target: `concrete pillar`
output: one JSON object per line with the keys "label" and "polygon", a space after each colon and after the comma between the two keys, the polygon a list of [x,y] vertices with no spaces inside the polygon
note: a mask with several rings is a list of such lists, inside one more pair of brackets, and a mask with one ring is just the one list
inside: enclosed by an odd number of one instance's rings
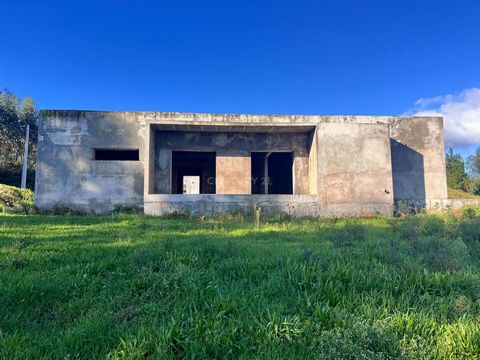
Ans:
{"label": "concrete pillar", "polygon": [[251,194],[251,159],[250,154],[237,154],[221,153],[217,152],[216,161],[216,194]]}
{"label": "concrete pillar", "polygon": [[155,166],[155,193],[160,194],[171,194],[171,184],[172,180],[171,167],[172,155],[171,150],[167,149],[158,149],[154,152],[156,153]]}
{"label": "concrete pillar", "polygon": [[317,160],[318,156],[317,135],[317,128],[315,128],[311,135],[309,146],[308,164],[309,188],[309,195],[318,195],[318,164]]}
{"label": "concrete pillar", "polygon": [[293,168],[293,195],[304,195],[309,193],[309,172],[308,170],[309,166],[309,162],[308,155],[301,151],[294,151]]}
{"label": "concrete pillar", "polygon": [[150,194],[154,194],[154,187],[155,165],[155,132],[151,125],[148,125],[147,127],[143,152],[144,156],[143,162],[144,166],[144,195]]}

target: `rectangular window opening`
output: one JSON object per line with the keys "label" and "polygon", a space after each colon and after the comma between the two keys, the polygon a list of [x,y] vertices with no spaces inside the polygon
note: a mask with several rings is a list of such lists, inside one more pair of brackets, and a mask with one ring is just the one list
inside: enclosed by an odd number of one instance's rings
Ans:
{"label": "rectangular window opening", "polygon": [[139,150],[137,149],[94,149],[94,160],[109,161],[139,161]]}
{"label": "rectangular window opening", "polygon": [[252,184],[252,194],[293,194],[293,152],[251,152]]}
{"label": "rectangular window opening", "polygon": [[216,159],[216,152],[180,151],[172,151],[172,194],[215,194],[216,190],[215,183]]}

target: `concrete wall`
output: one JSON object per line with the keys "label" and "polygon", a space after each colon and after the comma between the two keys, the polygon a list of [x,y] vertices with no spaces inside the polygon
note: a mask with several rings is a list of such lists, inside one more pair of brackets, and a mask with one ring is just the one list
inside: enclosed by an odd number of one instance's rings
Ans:
{"label": "concrete wall", "polygon": [[[129,206],[143,206],[143,176],[144,138],[138,133],[139,125],[135,116],[125,113],[49,111],[42,113],[39,129],[35,204],[42,209],[48,209],[59,203],[74,209],[104,211],[117,204]],[[140,161],[94,161],[92,148],[131,149],[135,148],[140,150]]]}
{"label": "concrete wall", "polygon": [[320,214],[318,202],[316,196],[306,195],[211,195],[207,194],[195,195],[172,195],[154,194],[145,196],[145,203],[144,210],[147,215],[164,215],[174,213],[189,213],[193,215],[208,215],[237,212],[249,213],[253,212],[255,208],[261,208],[261,213],[266,213],[283,212],[296,217],[317,216]]}
{"label": "concrete wall", "polygon": [[171,180],[171,162],[169,152],[177,150],[182,151],[188,150],[197,151],[215,151],[217,155],[217,180],[217,194],[251,194],[251,167],[250,152],[261,151],[293,151],[295,155],[294,166],[294,194],[308,194],[308,133],[274,133],[228,132],[170,131],[154,130],[155,134],[155,155],[154,192],[160,194],[171,194],[170,184]]}
{"label": "concrete wall", "polygon": [[319,124],[317,129],[318,163],[318,195],[323,212],[333,215],[358,215],[374,213],[385,215],[393,215],[393,204],[392,177],[389,130],[387,124],[344,124],[326,123]]}
{"label": "concrete wall", "polygon": [[293,165],[293,194],[298,195],[306,194],[310,194],[309,183],[309,154],[308,149],[305,148],[294,152]]}
{"label": "concrete wall", "polygon": [[251,194],[251,161],[250,154],[232,156],[232,154],[228,153],[217,152],[216,163],[216,177],[215,181],[216,185],[216,194]]}
{"label": "concrete wall", "polygon": [[[48,208],[60,203],[75,209],[104,211],[116,204],[142,206],[151,193],[171,193],[171,150],[217,151],[220,168],[217,176],[225,180],[219,191],[223,193],[248,194],[250,186],[250,179],[248,152],[253,151],[293,151],[294,195],[276,200],[279,208],[302,201],[308,202],[310,211],[312,198],[305,199],[304,194],[316,195],[318,215],[332,215],[391,214],[393,201],[410,200],[425,204],[446,203],[447,195],[442,118],[430,117],[301,116],[200,114],[172,113],[71,111],[44,111],[39,126],[39,135],[36,186],[36,203],[39,208]],[[141,161],[94,161],[93,148],[128,149],[139,148]],[[242,195],[237,195],[240,202],[250,205],[261,198],[253,195],[249,201]],[[183,198],[186,202],[195,207],[201,203]],[[217,198],[209,196],[201,199],[215,202]],[[234,202],[231,197],[220,208]],[[174,200],[178,208],[181,197]],[[160,203],[152,201],[150,207]]]}
{"label": "concrete wall", "polygon": [[418,200],[423,201],[433,199],[448,199],[446,177],[443,123],[442,118],[416,117],[414,118],[395,118],[390,121],[390,135],[392,139],[392,161],[395,201],[408,200]]}
{"label": "concrete wall", "polygon": [[318,195],[318,148],[317,129],[310,132],[309,141],[309,153],[308,158],[309,166],[309,170],[308,174],[309,178],[309,194],[314,195]]}

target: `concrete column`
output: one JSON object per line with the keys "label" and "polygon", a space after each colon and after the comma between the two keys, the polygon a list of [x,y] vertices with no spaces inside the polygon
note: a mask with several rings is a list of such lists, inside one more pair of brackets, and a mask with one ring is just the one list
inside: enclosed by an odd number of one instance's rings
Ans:
{"label": "concrete column", "polygon": [[315,128],[312,133],[309,145],[308,165],[309,185],[309,192],[307,192],[311,195],[318,195],[318,167],[317,160],[318,156],[317,135],[317,129]]}
{"label": "concrete column", "polygon": [[309,160],[308,155],[300,151],[294,151],[293,168],[293,195],[304,195],[309,193],[309,170],[308,172],[309,164]]}
{"label": "concrete column", "polygon": [[155,158],[155,132],[151,125],[148,125],[146,131],[144,147],[143,151],[144,157],[143,163],[144,167],[144,196],[148,194],[154,193],[154,186],[155,164],[154,160]]}
{"label": "concrete column", "polygon": [[154,152],[156,153],[155,166],[156,166],[155,173],[155,193],[162,194],[171,194],[171,188],[172,176],[171,167],[172,155],[170,149],[158,149]]}
{"label": "concrete column", "polygon": [[216,161],[216,194],[251,194],[251,159],[250,154],[235,154],[221,153],[217,152]]}

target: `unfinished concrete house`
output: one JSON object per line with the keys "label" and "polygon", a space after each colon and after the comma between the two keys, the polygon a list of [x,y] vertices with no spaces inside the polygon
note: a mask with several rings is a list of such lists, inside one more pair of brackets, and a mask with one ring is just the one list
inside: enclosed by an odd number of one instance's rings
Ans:
{"label": "unfinished concrete house", "polygon": [[395,203],[406,201],[429,207],[447,198],[443,122],[442,117],[297,116],[196,114],[190,113],[73,111],[42,111],[39,134],[35,197],[36,205],[41,209],[50,209],[58,203],[73,209],[98,212],[107,211],[117,205],[143,207],[145,214],[160,215],[175,212],[187,212],[195,214],[210,214],[234,211],[249,211],[259,206],[264,211],[279,211],[298,216],[392,215]]}

